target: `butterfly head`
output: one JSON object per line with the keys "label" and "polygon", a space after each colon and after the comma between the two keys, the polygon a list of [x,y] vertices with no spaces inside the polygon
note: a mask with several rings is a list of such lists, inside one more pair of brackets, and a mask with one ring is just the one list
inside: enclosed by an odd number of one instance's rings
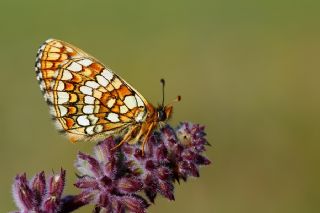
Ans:
{"label": "butterfly head", "polygon": [[178,96],[174,101],[169,104],[165,106],[164,105],[164,89],[165,83],[164,79],[161,79],[163,96],[162,100],[162,104],[158,106],[157,111],[157,121],[160,122],[164,122],[171,118],[173,110],[173,103],[177,102],[181,100],[181,96]]}
{"label": "butterfly head", "polygon": [[171,106],[169,107],[161,107],[157,108],[157,118],[158,122],[164,122],[170,118],[171,116],[173,107]]}

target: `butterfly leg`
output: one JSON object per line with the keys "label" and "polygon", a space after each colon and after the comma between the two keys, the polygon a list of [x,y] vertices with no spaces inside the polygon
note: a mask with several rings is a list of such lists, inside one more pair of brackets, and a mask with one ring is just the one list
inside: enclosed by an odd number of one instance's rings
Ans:
{"label": "butterfly leg", "polygon": [[117,145],[112,148],[111,149],[111,150],[115,150],[116,149],[122,145],[126,142],[128,142],[131,137],[132,139],[132,133],[136,130],[138,126],[135,126],[129,130],[125,135],[121,141],[121,142],[117,144]]}
{"label": "butterfly leg", "polygon": [[142,157],[144,154],[144,149],[145,145],[148,141],[150,137],[150,135],[154,127],[154,124],[151,124],[148,129],[144,139],[142,143]]}

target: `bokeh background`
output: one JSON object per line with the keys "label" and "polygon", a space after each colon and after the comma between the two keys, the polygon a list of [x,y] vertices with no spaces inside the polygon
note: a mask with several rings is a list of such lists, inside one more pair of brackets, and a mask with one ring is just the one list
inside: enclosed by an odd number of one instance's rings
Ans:
{"label": "bokeh background", "polygon": [[[207,156],[215,163],[201,170],[201,177],[175,186],[176,202],[171,202],[159,197],[154,205],[150,207],[149,212],[257,213],[276,212],[282,213],[319,212],[320,206],[320,85],[320,5],[319,1],[303,1],[267,0],[263,1],[237,0],[223,0],[193,1],[185,0],[87,1],[39,1],[14,1],[0,2],[0,113],[0,141],[0,212],[7,212],[16,209],[11,197],[11,183],[16,173],[27,172],[29,178],[38,171],[44,170],[50,173],[52,169],[58,171],[61,166],[68,170],[66,193],[76,193],[72,185],[75,179],[73,164],[78,151],[91,152],[92,144],[73,145],[57,133],[49,117],[48,109],[40,92],[33,68],[37,49],[44,40],[51,37],[64,40],[82,48],[109,66],[138,90],[151,102],[157,104],[161,99],[159,78],[167,79],[166,98],[168,102],[178,94],[182,95],[183,101],[175,105],[175,112],[171,125],[186,120],[206,125],[207,137],[213,146],[207,150]],[[91,212],[91,207],[86,207],[77,212]]]}

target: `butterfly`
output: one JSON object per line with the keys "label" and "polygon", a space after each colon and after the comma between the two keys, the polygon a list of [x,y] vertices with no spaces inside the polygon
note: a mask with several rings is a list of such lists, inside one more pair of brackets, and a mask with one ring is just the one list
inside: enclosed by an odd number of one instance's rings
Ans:
{"label": "butterfly", "polygon": [[[155,129],[162,125],[171,117],[173,108],[172,103],[165,106],[163,104],[155,107],[151,104],[136,90],[123,79],[96,59],[77,47],[60,40],[52,39],[48,39],[39,48],[36,59],[35,68],[37,79],[44,97],[50,108],[50,112],[59,131],[65,134],[69,138],[71,142],[86,141],[98,141],[112,135],[122,134],[122,139],[113,149],[117,148],[126,142],[132,144],[142,141],[142,152],[144,151],[144,147],[153,131]],[[179,95],[175,101],[180,101],[181,97]],[[164,92],[164,80],[162,80],[163,86]]]}

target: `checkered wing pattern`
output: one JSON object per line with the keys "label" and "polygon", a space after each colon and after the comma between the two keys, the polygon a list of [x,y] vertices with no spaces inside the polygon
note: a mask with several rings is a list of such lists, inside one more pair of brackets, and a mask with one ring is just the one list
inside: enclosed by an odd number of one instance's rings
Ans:
{"label": "checkered wing pattern", "polygon": [[56,123],[57,128],[68,136],[72,141],[85,140],[85,141],[96,140],[125,129],[135,123],[143,122],[146,118],[147,114],[147,101],[132,87],[121,78],[93,57],[81,50],[65,42],[53,39],[49,39],[40,47],[37,56],[35,68],[38,80],[45,99],[50,107],[50,112]]}

